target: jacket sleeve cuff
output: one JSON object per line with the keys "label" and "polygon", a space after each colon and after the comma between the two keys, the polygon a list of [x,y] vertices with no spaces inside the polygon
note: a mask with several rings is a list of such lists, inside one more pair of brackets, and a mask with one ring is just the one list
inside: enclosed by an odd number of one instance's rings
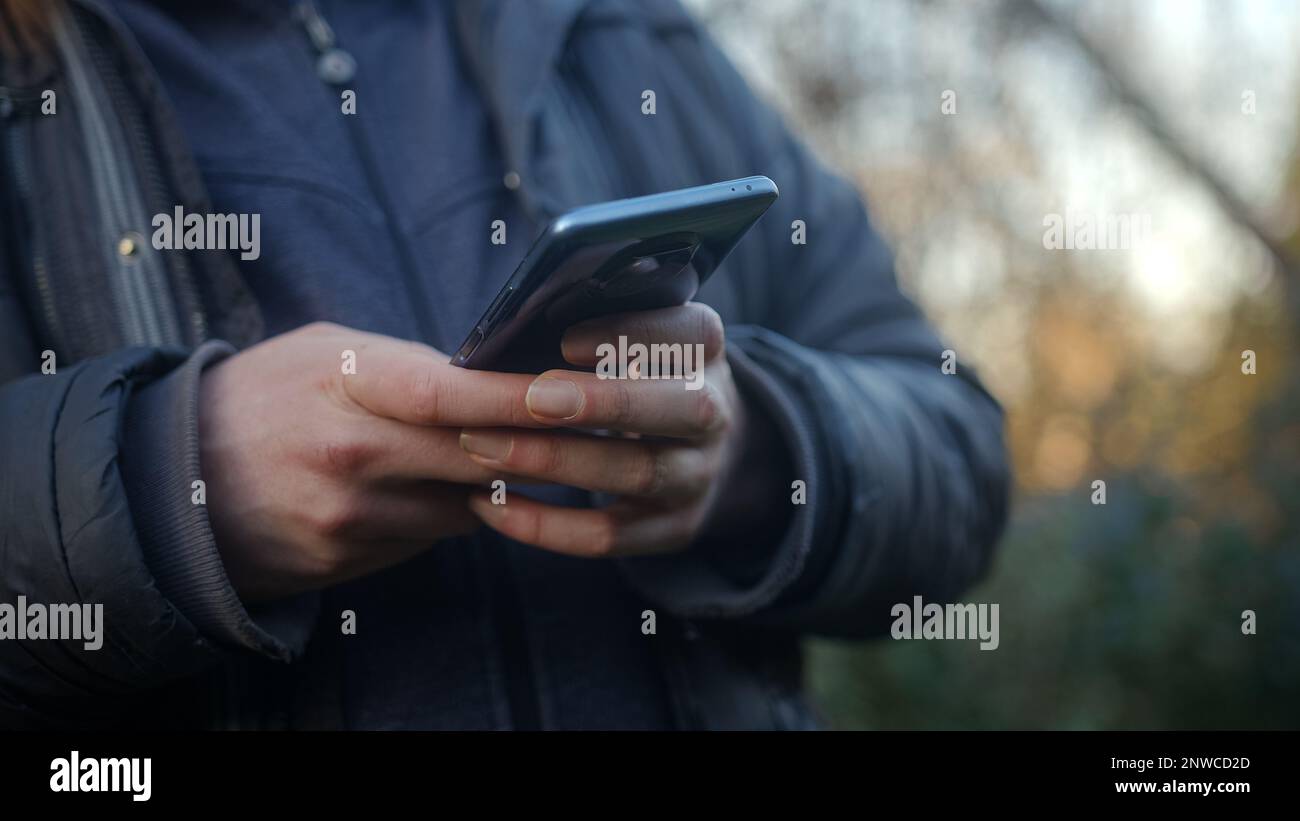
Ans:
{"label": "jacket sleeve cuff", "polygon": [[[781,349],[766,338],[776,334],[756,328],[728,328],[728,359],[739,390],[764,410],[774,422],[783,441],[771,446],[787,448],[794,471],[787,483],[795,509],[785,532],[765,557],[766,567],[759,574],[729,573],[712,560],[716,554],[701,546],[676,555],[630,558],[620,563],[629,582],[644,596],[684,618],[738,618],[754,615],[797,592],[806,576],[822,564],[813,552],[834,514],[834,500],[820,492],[824,484],[825,460],[821,457],[817,430],[807,412],[800,407],[797,386],[786,379],[782,371],[796,364],[784,359]],[[804,481],[803,503],[795,503],[793,481]],[[747,585],[738,581],[746,575],[757,575],[757,580]]]}
{"label": "jacket sleeve cuff", "polygon": [[242,603],[229,581],[211,529],[205,505],[196,502],[194,481],[201,479],[198,428],[199,381],[204,368],[235,352],[226,342],[212,341],[200,345],[178,369],[134,391],[129,401],[123,434],[122,469],[124,482],[146,562],[160,590],[203,635],[216,643],[248,649],[276,660],[286,661],[303,651],[315,620],[319,599],[314,593],[258,607],[256,621]]}

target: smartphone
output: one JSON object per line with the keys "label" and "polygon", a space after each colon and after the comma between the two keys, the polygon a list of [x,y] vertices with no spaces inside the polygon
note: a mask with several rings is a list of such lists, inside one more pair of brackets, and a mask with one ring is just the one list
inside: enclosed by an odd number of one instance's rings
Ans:
{"label": "smartphone", "polygon": [[561,215],[546,227],[452,358],[452,363],[465,368],[534,374],[553,368],[570,368],[561,355],[560,341],[566,329],[576,323],[603,315],[671,307],[686,303],[778,196],[776,184],[762,175],[581,207]]}

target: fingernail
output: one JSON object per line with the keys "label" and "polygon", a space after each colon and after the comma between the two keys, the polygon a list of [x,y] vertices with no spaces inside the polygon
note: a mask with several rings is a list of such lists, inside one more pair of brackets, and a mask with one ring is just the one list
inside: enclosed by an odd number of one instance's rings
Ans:
{"label": "fingernail", "polygon": [[569,419],[576,416],[581,411],[584,401],[584,395],[572,381],[543,376],[533,382],[526,395],[526,404],[530,412],[535,416],[554,419]]}
{"label": "fingernail", "polygon": [[467,452],[489,460],[498,461],[504,460],[508,455],[512,447],[513,439],[512,435],[486,432],[475,432],[463,431],[459,439],[460,446]]}

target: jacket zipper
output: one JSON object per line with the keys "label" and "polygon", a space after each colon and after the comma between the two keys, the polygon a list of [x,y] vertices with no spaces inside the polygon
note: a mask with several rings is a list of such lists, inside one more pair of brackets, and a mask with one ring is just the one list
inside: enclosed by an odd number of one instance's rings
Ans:
{"label": "jacket zipper", "polygon": [[[541,728],[540,709],[536,692],[536,682],[517,592],[512,577],[507,544],[499,543],[483,551],[471,551],[472,561],[489,586],[488,597],[500,649],[512,724],[515,730],[535,730]],[[351,136],[370,188],[380,205],[391,240],[397,249],[408,296],[421,339],[436,347],[440,341],[432,317],[432,307],[414,261],[414,254],[398,227],[395,208],[374,160],[374,153],[364,130],[354,116],[347,116]],[[312,0],[301,0],[295,10],[295,17],[302,25],[317,56],[317,75],[328,85],[336,89],[344,88],[353,76],[356,66],[354,57],[339,45],[335,32]]]}
{"label": "jacket zipper", "polygon": [[[241,720],[238,679],[243,668],[238,664],[224,664],[211,682],[215,689],[213,698],[197,710],[207,729],[241,729],[249,726]],[[163,285],[171,285],[180,290],[171,315],[178,333],[182,318],[178,313],[185,312],[196,344],[207,338],[207,318],[192,267],[179,260],[172,279],[165,263],[162,270]],[[74,0],[65,14],[74,16],[79,11],[95,18],[111,35],[122,52],[131,52],[137,48],[121,21],[107,10],[100,0]],[[117,81],[117,72],[104,69],[114,58],[96,37],[84,37],[87,51],[99,77],[113,79],[112,87],[104,89],[111,103],[116,100],[119,104],[129,96]],[[145,175],[148,189],[137,191],[138,201],[145,205],[150,192],[156,202],[164,202],[168,190],[154,162],[144,161],[141,169],[132,165],[131,172]],[[141,304],[129,299],[123,307],[129,316],[138,314],[140,307],[160,318],[168,293],[147,286],[143,291]],[[141,117],[137,114],[129,119],[123,115],[124,144],[129,156],[133,156],[131,138],[137,138],[136,145],[148,145],[151,141]],[[137,68],[146,72],[149,84],[156,89],[161,88],[161,81],[151,64],[135,50]],[[49,288],[43,260],[34,261],[39,289],[48,296]],[[73,36],[81,37],[81,25],[65,17],[62,24],[70,29]],[[100,351],[108,346],[97,341],[92,348]]]}
{"label": "jacket zipper", "polygon": [[[174,264],[171,268],[165,263],[161,267],[162,285],[170,287],[175,296],[169,311],[161,302],[156,288],[147,288],[147,298],[154,303],[149,310],[161,317],[166,309],[178,323],[187,321],[193,342],[197,344],[208,338],[207,318],[200,300],[192,269],[184,254],[177,254],[172,259]],[[166,161],[156,153],[153,158],[132,166],[140,185],[137,198],[145,208],[146,217],[151,217],[149,203],[166,205],[167,189],[159,172],[159,163]],[[105,84],[108,100],[129,100],[129,94],[122,86],[120,75],[111,69],[111,55],[106,53],[102,43],[97,38],[87,38],[87,49],[92,63]],[[150,145],[150,140],[138,111],[131,111],[130,117],[124,113],[121,119],[125,147],[128,157],[135,158],[138,147]],[[126,47],[116,26],[109,25],[121,48]],[[156,88],[161,88],[161,80],[151,75],[150,82]],[[124,103],[119,109],[126,112],[127,108]],[[184,337],[184,332],[177,326],[177,331]]]}
{"label": "jacket zipper", "polygon": [[[156,282],[151,282],[142,260],[137,264],[117,260],[114,281],[120,284],[120,297],[128,322],[127,343],[152,345],[175,344],[180,342],[175,316],[167,316],[162,305],[163,288]],[[80,26],[73,17],[78,11],[69,8],[57,22],[55,31],[61,58],[69,75],[69,83],[75,95],[77,89],[83,90],[75,102],[84,111],[83,126],[89,128],[97,126],[106,131],[108,119],[103,114],[103,104],[93,92],[93,79],[99,75],[89,63],[94,59]],[[135,225],[128,202],[130,196],[121,186],[133,168],[124,175],[122,166],[104,154],[99,165],[99,181],[103,186],[103,199],[113,226],[120,230]],[[96,140],[90,151],[109,149]]]}

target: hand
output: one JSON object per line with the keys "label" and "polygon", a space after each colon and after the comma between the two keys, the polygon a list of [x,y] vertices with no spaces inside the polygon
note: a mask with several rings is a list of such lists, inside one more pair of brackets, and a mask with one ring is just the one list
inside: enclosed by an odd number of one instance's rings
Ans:
{"label": "hand", "polygon": [[469,506],[487,525],[516,540],[561,553],[583,556],[638,555],[682,550],[724,515],[723,490],[735,481],[751,417],[740,400],[725,355],[724,328],[716,312],[703,304],[691,303],[681,307],[604,317],[574,326],[565,335],[562,348],[565,359],[576,366],[596,366],[599,346],[625,336],[627,343],[701,345],[704,356],[694,383],[687,379],[602,379],[592,373],[558,370],[545,372],[534,380],[526,395],[527,414],[538,424],[552,428],[610,429],[649,438],[598,437],[575,431],[467,428],[460,436],[461,447],[483,468],[614,495],[618,498],[606,507],[591,509],[561,508],[512,494],[506,504],[493,504],[487,494],[473,493]]}
{"label": "hand", "polygon": [[[235,590],[246,600],[266,599],[321,587],[396,564],[446,537],[471,531],[479,524],[465,504],[471,485],[486,485],[503,474],[469,460],[457,443],[463,425],[535,426],[524,405],[531,376],[470,371],[450,366],[445,355],[425,346],[320,322],[265,341],[206,370],[201,382],[199,423],[202,475],[207,484],[207,509],[218,547]],[[355,373],[343,374],[344,351],[355,351]]]}

